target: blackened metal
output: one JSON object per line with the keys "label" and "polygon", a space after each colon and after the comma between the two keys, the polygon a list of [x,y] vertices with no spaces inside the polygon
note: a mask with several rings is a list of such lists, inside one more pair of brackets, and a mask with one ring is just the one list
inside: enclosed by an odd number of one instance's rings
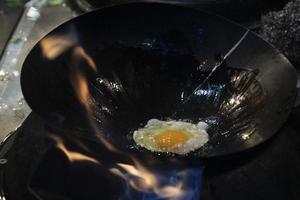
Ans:
{"label": "blackened metal", "polygon": [[[238,152],[254,146],[270,138],[285,122],[292,107],[296,91],[296,77],[293,67],[284,56],[251,31],[226,61],[227,67],[222,67],[207,83],[204,90],[197,91],[188,104],[183,104],[182,98],[191,93],[196,86],[203,81],[220,60],[216,58],[224,55],[245,33],[245,29],[224,19],[189,8],[160,4],[129,4],[107,8],[80,16],[59,27],[48,35],[48,37],[62,36],[67,38],[77,36],[77,43],[54,60],[49,60],[43,54],[41,43],[37,44],[24,63],[21,80],[24,95],[31,108],[46,118],[57,115],[62,116],[68,126],[82,126],[86,123],[84,109],[78,99],[70,81],[70,73],[73,69],[72,52],[76,46],[81,46],[94,60],[97,66],[97,73],[93,72],[87,62],[80,63],[81,74],[88,80],[91,97],[90,102],[94,102],[98,108],[94,112],[100,130],[107,139],[118,148],[124,151],[154,155],[144,149],[135,148],[132,139],[132,132],[141,127],[151,118],[189,120],[193,122],[205,120],[210,124],[209,133],[212,140],[201,149],[184,157],[187,158],[201,158]],[[279,113],[283,108],[284,112]]]}

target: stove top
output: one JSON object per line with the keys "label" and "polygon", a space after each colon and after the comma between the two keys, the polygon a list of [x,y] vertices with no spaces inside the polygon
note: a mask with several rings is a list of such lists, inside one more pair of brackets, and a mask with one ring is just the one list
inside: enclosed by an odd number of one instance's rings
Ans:
{"label": "stove top", "polygon": [[[15,200],[33,200],[40,199],[44,200],[69,199],[118,199],[122,196],[124,200],[129,199],[158,200],[163,198],[145,196],[136,199],[136,194],[128,193],[124,197],[124,182],[117,177],[107,172],[107,166],[95,166],[85,162],[78,162],[70,164],[65,156],[47,136],[49,125],[35,113],[31,113],[19,129],[10,134],[0,147],[0,199]],[[275,136],[265,143],[251,150],[237,154],[205,161],[202,165],[192,167],[193,180],[188,184],[196,184],[195,194],[189,199],[220,200],[253,200],[261,199],[286,200],[298,200],[300,196],[300,126],[297,121],[300,117],[300,107],[294,111],[285,125]],[[44,34],[39,33],[35,40],[26,43],[24,52],[28,52],[31,45]],[[68,15],[59,16],[64,20],[71,17],[70,10]],[[54,8],[47,8],[44,12],[52,13]],[[42,12],[40,19],[47,17]],[[37,20],[36,27],[42,29]],[[177,167],[169,165],[169,170]],[[7,121],[2,120],[3,128]],[[8,87],[7,91],[16,91]],[[231,14],[235,16],[241,16],[236,13]],[[188,163],[185,167],[191,169]]]}
{"label": "stove top", "polygon": [[[56,148],[52,140],[47,137],[49,130],[49,125],[36,114],[32,112],[20,128],[8,137],[2,145],[0,153],[3,157],[0,161],[1,181],[1,191],[6,200],[67,199],[118,199],[122,196],[126,199],[136,199],[133,194],[129,197],[124,195],[124,181],[116,176],[108,172],[106,164],[97,166],[89,162],[69,162],[65,154],[60,150]],[[265,143],[253,149],[237,154],[208,160],[198,166],[193,165],[192,175],[197,177],[191,183],[199,182],[194,192],[201,192],[190,199],[237,200],[271,199],[282,200],[288,199],[293,200],[299,199],[300,193],[300,126],[296,123],[300,113],[300,108],[296,108],[284,127],[273,137]],[[168,166],[168,169],[176,169],[178,166]],[[141,199],[168,199],[166,198],[146,198]],[[203,177],[200,176],[204,167]],[[185,167],[191,169],[188,163]]]}

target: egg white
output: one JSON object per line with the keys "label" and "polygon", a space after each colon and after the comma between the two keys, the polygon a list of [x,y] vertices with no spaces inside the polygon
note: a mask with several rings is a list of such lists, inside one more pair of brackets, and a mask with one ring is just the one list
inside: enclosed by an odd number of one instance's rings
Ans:
{"label": "egg white", "polygon": [[[200,122],[196,124],[191,123],[182,121],[174,121],[176,120],[168,121],[163,121],[156,119],[150,119],[147,123],[144,128],[141,128],[133,132],[133,138],[137,145],[141,146],[151,151],[156,152],[168,152],[183,155],[198,149],[204,145],[210,139],[207,133],[208,125],[204,122]],[[176,147],[170,148],[161,148],[156,144],[155,140],[155,136],[159,135],[162,132],[168,130],[176,130],[184,132],[188,136],[188,140],[185,143],[176,145]]]}

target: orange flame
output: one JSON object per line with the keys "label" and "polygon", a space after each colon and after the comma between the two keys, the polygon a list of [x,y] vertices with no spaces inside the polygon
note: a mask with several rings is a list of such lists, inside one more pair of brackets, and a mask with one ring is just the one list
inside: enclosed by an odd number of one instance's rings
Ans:
{"label": "orange flame", "polygon": [[[169,185],[161,186],[159,178],[155,173],[153,173],[142,165],[136,158],[130,157],[134,164],[133,165],[122,163],[117,163],[116,166],[110,169],[110,172],[122,178],[126,181],[128,185],[140,192],[153,193],[163,198],[167,198],[172,199],[181,198],[185,193],[183,187],[183,183],[179,181],[176,185]],[[73,56],[72,69],[70,76],[71,83],[76,93],[77,97],[86,110],[88,118],[90,121],[92,127],[96,133],[100,133],[100,131],[95,121],[94,122],[93,111],[95,106],[92,100],[92,97],[90,93],[88,81],[84,74],[79,70],[79,63],[84,60],[89,66],[92,69],[96,72],[97,71],[97,67],[95,63],[91,57],[86,53],[82,47],[75,47],[73,52]],[[95,134],[98,138],[105,146],[105,147],[111,151],[126,155],[125,153],[121,152],[110,143],[100,134]],[[58,147],[64,151],[70,160],[71,155],[74,160],[74,156],[79,156],[79,159],[91,159],[83,155],[79,155],[73,152],[68,151],[62,144],[64,143],[59,143]]]}
{"label": "orange flame", "polygon": [[93,106],[94,106],[92,102],[87,79],[86,78],[83,73],[79,70],[79,63],[83,60],[87,61],[88,66],[96,72],[98,70],[97,69],[96,65],[91,57],[85,53],[84,49],[81,47],[75,47],[73,51],[73,55],[72,56],[73,60],[72,65],[73,65],[71,69],[72,69],[70,76],[71,82],[74,89],[78,98],[81,103],[85,108],[88,113],[88,115],[91,115]]}
{"label": "orange flame", "polygon": [[[54,35],[45,37],[40,43],[42,51],[44,57],[50,60],[54,60],[55,59],[69,49],[73,47],[72,52],[72,57],[70,78],[71,84],[80,103],[84,106],[88,119],[98,138],[105,147],[111,151],[127,156],[125,153],[121,152],[103,137],[93,117],[93,111],[95,107],[90,93],[88,80],[84,73],[80,69],[79,65],[83,60],[91,70],[92,69],[96,74],[97,68],[96,64],[90,55],[80,46],[76,46],[77,42],[77,38],[70,34],[64,36]],[[127,183],[127,185],[140,192],[151,193],[163,198],[174,199],[181,198],[185,193],[183,186],[183,182],[181,181],[174,185],[170,184],[162,186],[158,175],[152,172],[144,166],[138,160],[133,157],[130,157],[133,162],[133,165],[122,163],[117,163],[115,167],[111,168],[110,172],[124,179]],[[51,137],[56,143],[56,147],[64,153],[70,162],[85,161],[100,165],[100,162],[94,158],[82,153],[76,151],[72,151],[68,149],[61,138],[52,134]],[[108,87],[112,90],[122,90],[121,85],[117,83],[109,83],[105,80],[101,80]]]}
{"label": "orange flame", "polygon": [[95,131],[96,135],[103,145],[105,145],[107,149],[111,151],[118,152],[118,150],[104,138],[101,134],[96,134],[101,132],[100,131],[97,126],[97,125],[93,119],[93,110],[95,107],[94,103],[93,103],[91,94],[90,94],[88,81],[84,74],[79,70],[79,63],[82,61],[86,61],[86,62],[91,69],[95,72],[97,72],[97,67],[91,56],[90,56],[86,53],[82,47],[75,47],[73,51],[72,70],[70,76],[71,83],[81,104],[83,105],[86,111],[89,120],[92,127]]}
{"label": "orange flame", "polygon": [[76,41],[74,38],[65,36],[53,35],[55,36],[48,36],[41,40],[40,45],[42,49],[43,56],[50,60],[52,60],[56,58],[63,53],[69,48],[75,45]]}
{"label": "orange flame", "polygon": [[86,79],[83,75],[79,73],[76,73],[72,76],[74,77],[74,81],[72,83],[74,88],[76,88],[75,91],[78,98],[81,103],[85,108],[89,115],[92,111],[92,109],[93,105],[91,101],[90,96],[89,87]]}
{"label": "orange flame", "polygon": [[88,82],[86,78],[80,71],[78,67],[79,64],[81,60],[85,60],[88,64],[88,66],[92,68],[96,73],[97,69],[96,65],[93,60],[90,56],[86,54],[82,47],[75,47],[73,53],[73,63],[71,77],[71,82],[79,100],[81,103],[85,108],[89,115],[93,114],[92,113],[93,104],[91,100],[91,96],[89,90]]}
{"label": "orange flame", "polygon": [[97,68],[96,65],[91,56],[88,55],[83,48],[78,46],[79,47],[75,47],[73,51],[73,56],[75,64],[78,64],[81,60],[85,60],[88,64],[88,66],[92,68],[95,72],[97,72]]}
{"label": "orange flame", "polygon": [[100,162],[93,158],[86,155],[82,154],[78,152],[68,150],[65,145],[61,138],[57,136],[51,135],[51,137],[56,143],[56,147],[62,151],[67,157],[70,162],[83,161],[88,161],[96,164],[100,164]]}

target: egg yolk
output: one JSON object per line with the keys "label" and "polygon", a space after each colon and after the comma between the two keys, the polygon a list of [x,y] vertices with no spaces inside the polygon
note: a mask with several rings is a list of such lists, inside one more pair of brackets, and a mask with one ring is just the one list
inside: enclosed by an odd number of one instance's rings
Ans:
{"label": "egg yolk", "polygon": [[159,133],[159,134],[154,137],[155,141],[156,144],[161,148],[173,148],[177,146],[178,145],[184,144],[188,139],[188,135],[185,133],[181,131],[175,130],[166,130]]}

